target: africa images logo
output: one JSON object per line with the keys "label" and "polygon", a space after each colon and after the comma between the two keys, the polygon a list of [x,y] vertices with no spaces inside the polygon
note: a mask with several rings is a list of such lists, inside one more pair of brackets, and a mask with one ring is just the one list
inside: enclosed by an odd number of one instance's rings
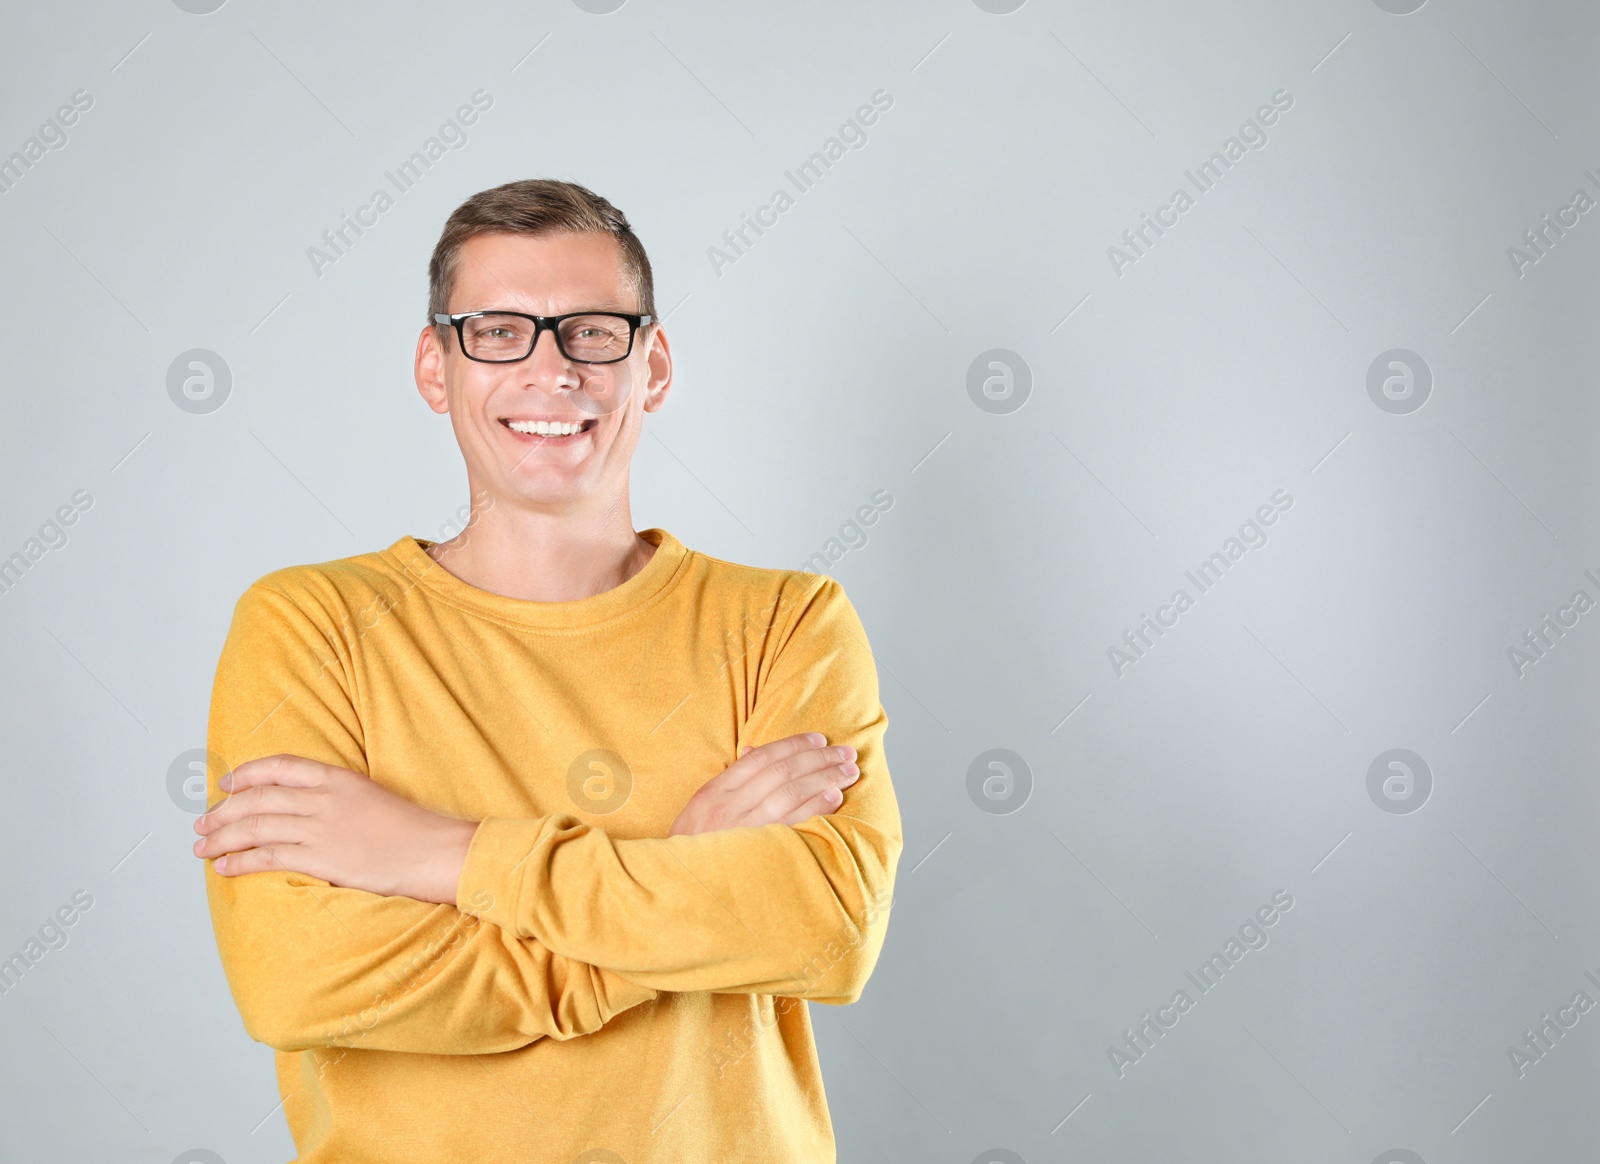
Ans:
{"label": "africa images logo", "polygon": [[201,415],[214,412],[225,404],[232,390],[232,371],[221,355],[208,349],[195,348],[182,352],[169,365],[166,382],[169,397],[177,407],[190,414]]}
{"label": "africa images logo", "polygon": [[1012,350],[996,348],[981,352],[969,365],[966,381],[968,395],[975,405],[985,412],[993,414],[1008,414],[1021,408],[1029,398],[1033,382],[1031,368],[1021,355]]}

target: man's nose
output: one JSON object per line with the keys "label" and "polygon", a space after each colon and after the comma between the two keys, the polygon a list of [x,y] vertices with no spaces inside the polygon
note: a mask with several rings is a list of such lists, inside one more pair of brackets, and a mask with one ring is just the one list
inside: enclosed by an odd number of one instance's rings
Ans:
{"label": "man's nose", "polygon": [[580,379],[576,366],[561,353],[554,330],[546,327],[540,331],[533,349],[525,363],[527,377],[539,386],[548,389],[568,389],[577,387]]}

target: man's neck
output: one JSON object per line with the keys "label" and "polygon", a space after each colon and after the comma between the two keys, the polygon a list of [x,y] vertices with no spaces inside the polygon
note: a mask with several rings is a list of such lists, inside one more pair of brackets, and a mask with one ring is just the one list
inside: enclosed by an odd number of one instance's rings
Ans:
{"label": "man's neck", "polygon": [[506,503],[479,505],[475,496],[472,518],[459,536],[428,548],[429,556],[461,580],[480,589],[508,597],[545,602],[573,601],[601,594],[622,584],[641,570],[654,554],[656,548],[635,533],[626,496],[596,517],[518,510]]}

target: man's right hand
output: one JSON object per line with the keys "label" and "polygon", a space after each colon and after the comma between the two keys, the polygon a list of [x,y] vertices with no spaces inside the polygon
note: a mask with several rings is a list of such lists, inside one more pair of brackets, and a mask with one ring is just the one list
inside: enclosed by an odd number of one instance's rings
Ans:
{"label": "man's right hand", "polygon": [[754,748],[747,746],[735,763],[697,790],[670,828],[668,836],[701,833],[736,827],[757,827],[771,823],[797,824],[815,815],[832,812],[842,802],[844,789],[859,779],[855,748],[827,746],[824,734],[814,732],[798,734]]}

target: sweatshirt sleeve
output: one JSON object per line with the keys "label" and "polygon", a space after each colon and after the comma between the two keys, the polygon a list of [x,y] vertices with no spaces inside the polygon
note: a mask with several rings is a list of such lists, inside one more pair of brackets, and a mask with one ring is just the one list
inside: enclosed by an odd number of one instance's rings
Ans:
{"label": "sweatshirt sleeve", "polygon": [[[284,870],[223,877],[204,861],[208,900],[222,965],[248,1035],[283,1051],[336,1046],[443,1054],[491,1053],[514,1049],[546,1036],[565,1040],[596,1031],[615,1014],[656,997],[657,991],[564,955],[454,907],[334,886],[322,879]],[[238,601],[217,669],[208,722],[208,804],[221,800],[217,778],[248,760],[286,752],[368,774],[363,732],[338,630],[324,631],[290,598],[258,581]]]}
{"label": "sweatshirt sleeve", "polygon": [[838,583],[827,576],[795,574],[800,592],[760,674],[758,690],[740,742],[758,745],[803,731],[822,731],[830,743],[855,746],[860,775],[836,810],[793,825],[774,824],[655,839],[618,839],[568,813],[533,819],[492,818],[479,823],[458,882],[458,905],[507,931],[660,990],[789,995],[840,1005],[858,999],[882,949],[902,839],[900,817],[883,749],[887,717],[881,705],[874,661],[861,621]]}

